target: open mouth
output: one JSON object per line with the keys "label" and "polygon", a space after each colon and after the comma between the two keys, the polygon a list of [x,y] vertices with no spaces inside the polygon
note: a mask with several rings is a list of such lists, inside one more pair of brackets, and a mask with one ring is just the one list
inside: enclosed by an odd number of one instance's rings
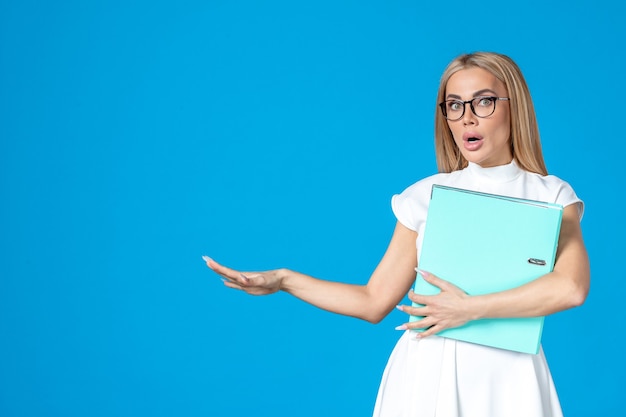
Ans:
{"label": "open mouth", "polygon": [[475,151],[481,148],[483,143],[483,138],[480,134],[473,132],[466,132],[463,136],[464,148],[469,151]]}

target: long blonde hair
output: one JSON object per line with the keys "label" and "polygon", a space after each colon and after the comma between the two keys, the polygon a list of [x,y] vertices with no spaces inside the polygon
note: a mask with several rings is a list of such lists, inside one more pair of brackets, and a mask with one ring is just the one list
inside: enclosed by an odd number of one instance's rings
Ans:
{"label": "long blonde hair", "polygon": [[[521,71],[515,62],[506,55],[489,52],[478,52],[469,54],[464,54],[456,58],[448,65],[441,78],[437,99],[437,104],[445,100],[447,82],[453,74],[461,70],[476,67],[486,70],[492,74],[505,85],[508,92],[510,111],[511,153],[518,166],[527,171],[547,175],[547,171],[543,157],[538,127],[533,104],[529,90]],[[437,105],[435,119],[435,147],[437,163],[439,172],[450,172],[465,168],[468,162],[462,155],[454,140],[446,119]]]}

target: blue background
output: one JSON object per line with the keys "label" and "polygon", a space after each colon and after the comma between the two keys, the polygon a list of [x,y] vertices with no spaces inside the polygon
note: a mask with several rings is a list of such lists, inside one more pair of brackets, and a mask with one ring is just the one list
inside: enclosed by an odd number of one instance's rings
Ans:
{"label": "blue background", "polygon": [[226,289],[200,258],[203,254],[244,271],[287,267],[329,279],[363,284],[384,252],[395,222],[388,199],[415,181],[436,172],[433,145],[433,115],[439,76],[447,63],[459,53],[492,49],[512,56],[524,71],[536,105],[549,172],[569,181],[587,205],[582,226],[592,263],[592,290],[585,306],[547,318],[544,345],[566,416],[614,415],[621,410],[625,364],[620,342],[624,278],[623,153],[624,41],[624,13],[616,2],[502,2],[334,1],[64,1],[2,0],[0,12],[0,416],[365,416],[371,413],[382,369],[399,334],[392,329],[407,318],[397,310],[377,326],[318,310],[284,294],[257,298]]}

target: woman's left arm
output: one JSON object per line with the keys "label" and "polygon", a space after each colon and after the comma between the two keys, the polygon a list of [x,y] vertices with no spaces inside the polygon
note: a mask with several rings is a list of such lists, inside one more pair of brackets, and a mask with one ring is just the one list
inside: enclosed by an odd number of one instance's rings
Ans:
{"label": "woman's left arm", "polygon": [[425,280],[442,289],[438,295],[426,296],[410,293],[409,299],[425,306],[415,308],[403,305],[402,310],[406,313],[425,317],[421,320],[404,325],[405,328],[430,328],[421,334],[421,338],[434,334],[446,328],[457,327],[469,321],[484,318],[526,317],[543,316],[582,305],[588,294],[590,282],[590,272],[588,256],[584,245],[576,203],[564,208],[555,265],[552,272],[522,286],[501,292],[470,297],[457,287],[428,273],[422,274]]}

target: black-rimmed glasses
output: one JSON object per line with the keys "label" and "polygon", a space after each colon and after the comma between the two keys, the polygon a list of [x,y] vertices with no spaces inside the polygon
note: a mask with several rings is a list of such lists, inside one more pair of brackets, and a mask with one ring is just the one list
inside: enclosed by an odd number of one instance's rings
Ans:
{"label": "black-rimmed glasses", "polygon": [[507,97],[484,96],[480,96],[467,101],[457,100],[447,100],[439,104],[440,107],[445,118],[450,121],[455,121],[459,120],[464,116],[466,104],[469,104],[472,112],[478,117],[484,118],[492,115],[495,111],[496,105],[496,101],[503,100],[509,101],[511,99]]}

